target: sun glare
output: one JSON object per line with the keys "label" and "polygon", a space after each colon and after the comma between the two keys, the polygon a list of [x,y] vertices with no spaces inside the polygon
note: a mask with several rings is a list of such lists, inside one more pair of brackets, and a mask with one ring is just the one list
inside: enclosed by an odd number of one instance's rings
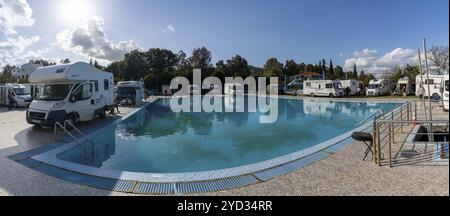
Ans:
{"label": "sun glare", "polygon": [[94,5],[94,1],[84,0],[64,0],[62,1],[61,2],[60,9],[59,13],[63,21],[67,24],[76,24],[83,21],[93,15],[95,10]]}

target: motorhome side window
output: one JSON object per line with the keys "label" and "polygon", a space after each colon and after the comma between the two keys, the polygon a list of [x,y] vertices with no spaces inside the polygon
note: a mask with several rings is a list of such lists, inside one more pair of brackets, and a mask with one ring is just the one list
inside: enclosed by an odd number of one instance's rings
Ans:
{"label": "motorhome side window", "polygon": [[109,80],[105,79],[104,82],[104,90],[109,90]]}
{"label": "motorhome side window", "polygon": [[326,88],[329,89],[333,88],[332,84],[328,83],[327,85],[326,83]]}
{"label": "motorhome side window", "polygon": [[431,85],[434,84],[434,80],[432,79],[427,79],[429,80],[425,79],[425,83],[426,85],[429,84]]}
{"label": "motorhome side window", "polygon": [[306,82],[306,86],[309,87],[311,87],[311,83],[310,82]]}
{"label": "motorhome side window", "polygon": [[92,84],[83,84],[83,85],[75,90],[71,98],[73,98],[72,101],[74,98],[74,101],[78,101],[90,99],[92,95],[93,88]]}
{"label": "motorhome side window", "polygon": [[95,80],[91,82],[94,82],[95,90],[97,93],[98,91],[99,85],[97,80]]}

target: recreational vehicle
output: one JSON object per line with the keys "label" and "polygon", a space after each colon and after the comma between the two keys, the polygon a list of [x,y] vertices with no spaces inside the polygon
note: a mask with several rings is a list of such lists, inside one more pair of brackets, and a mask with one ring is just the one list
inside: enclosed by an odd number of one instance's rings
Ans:
{"label": "recreational vehicle", "polygon": [[24,85],[20,84],[15,84],[7,83],[9,84],[0,85],[0,105],[9,105],[9,99],[8,94],[11,93],[14,99],[13,106],[16,107],[27,107],[31,104],[32,98],[30,94],[26,89]]}
{"label": "recreational vehicle", "polygon": [[442,95],[443,99],[443,104],[444,110],[448,111],[449,109],[449,92],[450,86],[449,79],[449,75],[446,75],[443,80],[442,82],[443,84],[443,91]]}
{"label": "recreational vehicle", "polygon": [[115,99],[117,104],[135,105],[139,106],[144,98],[145,96],[145,90],[144,83],[141,81],[121,81],[123,82],[118,82],[116,88],[116,97]]}
{"label": "recreational vehicle", "polygon": [[304,94],[312,96],[312,97],[317,96],[338,97],[343,96],[343,91],[342,86],[340,81],[336,80],[306,80],[308,81],[304,81]]}
{"label": "recreational vehicle", "polygon": [[113,73],[104,72],[87,63],[81,62],[77,63],[45,67],[41,67],[32,73],[29,79],[31,83],[42,83],[43,86],[39,94],[31,104],[26,114],[27,122],[38,126],[53,127],[55,122],[62,123],[67,120],[73,123],[93,120],[96,116],[105,117],[108,111],[114,112],[114,90]]}
{"label": "recreational vehicle", "polygon": [[368,88],[366,92],[366,95],[369,96],[375,96],[390,95],[392,92],[393,87],[393,83],[392,80],[384,79],[376,79],[374,80],[370,80]]}
{"label": "recreational vehicle", "polygon": [[356,80],[341,80],[342,87],[346,93],[346,89],[349,89],[348,96],[353,96],[357,95],[364,94],[364,86],[362,81]]}
{"label": "recreational vehicle", "polygon": [[422,96],[427,98],[431,96],[434,100],[440,100],[441,98],[441,91],[440,93],[441,84],[443,80],[447,75],[429,75],[427,80],[427,75],[420,75],[416,76],[416,95],[420,97]]}
{"label": "recreational vehicle", "polygon": [[404,92],[405,96],[409,95],[413,93],[413,86],[410,81],[408,77],[403,77],[405,78],[400,78],[397,83],[397,89],[396,87],[397,95],[402,95]]}

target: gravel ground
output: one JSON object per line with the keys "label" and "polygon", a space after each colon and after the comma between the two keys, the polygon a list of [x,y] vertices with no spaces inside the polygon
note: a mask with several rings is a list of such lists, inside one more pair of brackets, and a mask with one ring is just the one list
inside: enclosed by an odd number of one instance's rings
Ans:
{"label": "gravel ground", "polygon": [[[379,167],[369,161],[362,161],[362,154],[365,149],[361,143],[353,143],[335,154],[289,174],[258,184],[231,190],[197,195],[253,195],[257,196],[278,195],[377,195],[430,195],[449,196],[449,166],[414,165],[400,166],[393,168]],[[64,195],[99,196],[112,195],[127,196],[132,194],[105,191],[78,185],[55,178],[30,169],[6,158],[8,156],[41,146],[53,141],[53,134],[51,130],[36,130],[25,122],[25,110],[8,111],[5,107],[0,107],[0,195],[48,195],[57,196]],[[126,113],[130,109],[123,109],[122,113]]]}

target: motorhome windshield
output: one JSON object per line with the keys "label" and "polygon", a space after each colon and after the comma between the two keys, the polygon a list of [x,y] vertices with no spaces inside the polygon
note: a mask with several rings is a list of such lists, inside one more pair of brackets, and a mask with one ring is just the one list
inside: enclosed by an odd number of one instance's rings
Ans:
{"label": "motorhome windshield", "polygon": [[368,88],[371,89],[378,89],[380,85],[378,84],[370,84]]}
{"label": "motorhome windshield", "polygon": [[13,89],[16,95],[28,95],[28,94],[25,88],[15,88]]}
{"label": "motorhome windshield", "polygon": [[70,91],[72,87],[72,84],[54,84],[52,85],[45,85],[39,96],[38,95],[37,100],[48,101],[55,101],[64,100]]}
{"label": "motorhome windshield", "polygon": [[343,87],[342,86],[341,83],[333,83],[333,85],[335,89],[339,89]]}
{"label": "motorhome windshield", "polygon": [[449,91],[450,85],[449,80],[446,80],[445,83],[445,91]]}
{"label": "motorhome windshield", "polygon": [[136,94],[136,89],[133,87],[118,87],[117,90],[117,94],[121,94],[132,95]]}

